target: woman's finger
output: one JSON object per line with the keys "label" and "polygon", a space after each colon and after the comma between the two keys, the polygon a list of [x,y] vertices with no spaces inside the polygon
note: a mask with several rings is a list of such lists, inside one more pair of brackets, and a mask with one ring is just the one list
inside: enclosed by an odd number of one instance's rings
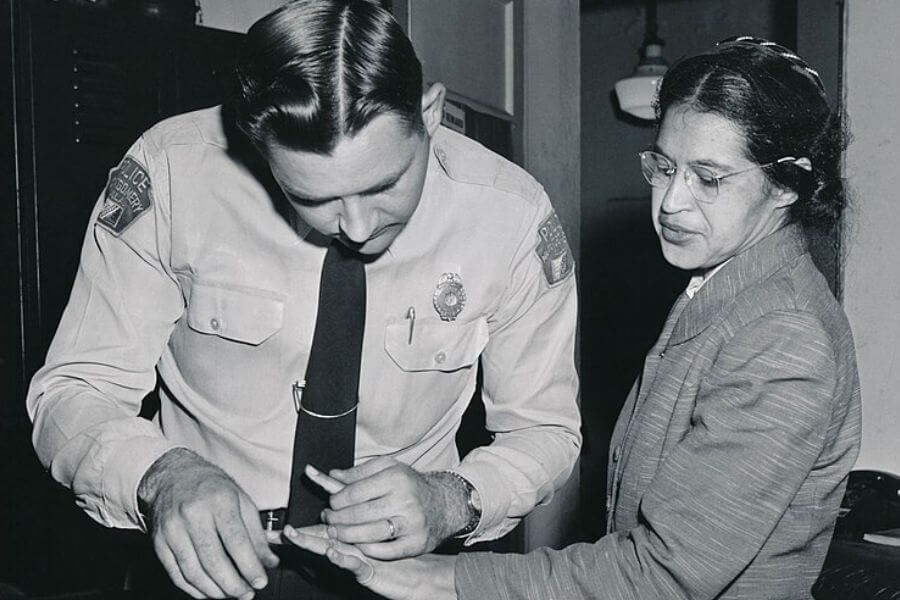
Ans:
{"label": "woman's finger", "polygon": [[283,535],[293,544],[305,550],[324,556],[329,546],[329,539],[325,533],[325,526],[319,526],[307,527],[300,530],[296,529],[290,525],[286,525],[283,531]]}
{"label": "woman's finger", "polygon": [[325,556],[335,565],[352,573],[360,583],[366,583],[374,577],[374,567],[363,559],[359,551],[351,545],[314,534],[309,533],[311,528],[304,528],[305,532],[287,525],[284,530],[285,537],[297,546],[313,553]]}
{"label": "woman's finger", "polygon": [[366,585],[374,578],[375,572],[374,567],[355,556],[343,553],[336,548],[334,544],[327,548],[326,554],[327,558],[335,565],[352,573],[360,584]]}

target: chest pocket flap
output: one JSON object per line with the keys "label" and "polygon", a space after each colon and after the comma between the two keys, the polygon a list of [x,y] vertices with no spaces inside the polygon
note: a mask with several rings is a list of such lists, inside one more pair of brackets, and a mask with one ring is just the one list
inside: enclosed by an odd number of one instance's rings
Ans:
{"label": "chest pocket flap", "polygon": [[258,345],[270,337],[282,327],[284,301],[273,293],[262,290],[238,289],[195,283],[191,286],[190,296],[188,300],[187,321],[190,328],[201,333],[214,335],[227,339],[254,345]]}
{"label": "chest pocket flap", "polygon": [[436,319],[415,321],[412,338],[410,343],[410,324],[408,319],[399,319],[387,322],[385,338],[385,349],[394,362],[405,371],[453,371],[470,366],[476,362],[489,338],[487,322],[481,317],[469,322],[446,322]]}

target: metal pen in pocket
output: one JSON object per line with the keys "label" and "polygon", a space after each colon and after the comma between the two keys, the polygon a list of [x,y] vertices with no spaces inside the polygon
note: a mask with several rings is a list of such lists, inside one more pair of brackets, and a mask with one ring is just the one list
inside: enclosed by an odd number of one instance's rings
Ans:
{"label": "metal pen in pocket", "polygon": [[407,317],[406,317],[409,322],[409,329],[408,344],[411,345],[413,338],[415,322],[416,314],[414,307],[410,306],[407,313]]}

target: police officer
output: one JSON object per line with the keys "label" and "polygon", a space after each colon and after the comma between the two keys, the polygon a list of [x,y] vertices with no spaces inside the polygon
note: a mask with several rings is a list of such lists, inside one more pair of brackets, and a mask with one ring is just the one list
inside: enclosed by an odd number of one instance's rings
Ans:
{"label": "police officer", "polygon": [[[110,527],[148,529],[160,562],[175,585],[194,598],[250,597],[272,581],[280,558],[272,549],[289,496],[299,387],[306,371],[317,315],[319,281],[329,242],[336,241],[365,262],[366,299],[352,468],[310,475],[330,488],[330,505],[321,515],[333,535],[382,560],[417,555],[456,535],[470,543],[501,537],[537,504],[546,503],[570,473],[581,444],[573,352],[577,306],[572,257],[561,226],[542,187],[524,171],[467,138],[440,127],[445,90],[439,83],[423,89],[421,67],[409,41],[389,13],[367,0],[297,0],[261,19],[249,31],[238,69],[239,91],[233,103],[166,119],[143,134],[114,169],[92,215],[73,291],[43,368],[34,377],[27,398],[38,456],[92,518]],[[475,387],[479,359],[483,368],[483,398],[492,443],[460,459],[453,439]],[[138,417],[141,401],[158,383],[161,407],[153,422]]]}

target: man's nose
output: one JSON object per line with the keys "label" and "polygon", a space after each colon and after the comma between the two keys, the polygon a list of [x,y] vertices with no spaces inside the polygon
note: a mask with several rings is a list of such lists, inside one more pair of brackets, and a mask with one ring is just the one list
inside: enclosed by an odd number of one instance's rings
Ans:
{"label": "man's nose", "polygon": [[342,235],[349,241],[360,244],[366,242],[371,236],[376,226],[375,213],[360,196],[341,198],[341,210],[339,227]]}

